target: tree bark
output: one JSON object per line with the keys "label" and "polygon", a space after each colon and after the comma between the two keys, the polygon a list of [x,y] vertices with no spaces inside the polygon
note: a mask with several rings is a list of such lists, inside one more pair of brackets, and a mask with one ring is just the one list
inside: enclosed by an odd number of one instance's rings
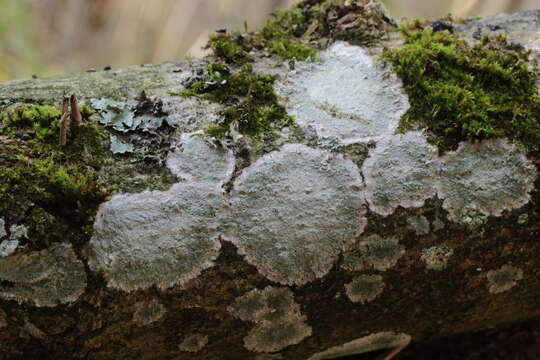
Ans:
{"label": "tree bark", "polygon": [[[60,238],[39,249],[26,244],[10,252],[9,245],[33,234],[16,235],[26,217],[0,213],[0,246],[6,255],[0,257],[0,359],[327,359],[385,349],[391,351],[410,343],[494,328],[540,316],[540,184],[535,169],[540,167],[540,159],[519,151],[503,140],[480,145],[463,145],[457,152],[439,157],[417,132],[395,139],[359,140],[337,145],[307,127],[282,131],[270,145],[239,136],[221,145],[190,134],[215,122],[224,106],[203,100],[174,96],[208,61],[203,59],[68,75],[54,78],[9,81],[0,85],[0,104],[3,110],[23,104],[59,104],[65,94],[76,94],[81,102],[103,111],[89,119],[103,123],[110,149],[102,158],[98,176],[105,184],[118,186],[114,197],[100,206],[91,234],[82,243]],[[452,161],[488,149],[517,165],[508,176],[522,177],[520,193],[486,216],[456,214],[456,204],[444,203],[456,191],[440,174],[452,176]],[[375,187],[387,168],[377,168],[377,155],[424,150],[422,161],[436,163],[436,168],[410,169],[425,177],[414,190],[419,194],[389,205],[378,203]],[[506,33],[509,39],[537,51],[540,11],[531,11],[465,22],[456,26],[456,33],[473,41],[478,34]],[[254,65],[256,72],[279,74],[279,86],[287,87],[288,65],[273,66],[276,59],[260,57]],[[155,128],[148,122],[132,123],[143,116],[126,116],[142,109],[146,100],[157,110],[145,111],[160,122]],[[506,189],[494,188],[493,196],[504,196]],[[1,147],[11,144],[6,136],[0,135]],[[399,46],[399,40],[384,42],[385,46]],[[371,48],[368,53],[377,54],[381,48]],[[114,106],[120,117],[110,116]],[[279,95],[295,97],[285,90]]]}

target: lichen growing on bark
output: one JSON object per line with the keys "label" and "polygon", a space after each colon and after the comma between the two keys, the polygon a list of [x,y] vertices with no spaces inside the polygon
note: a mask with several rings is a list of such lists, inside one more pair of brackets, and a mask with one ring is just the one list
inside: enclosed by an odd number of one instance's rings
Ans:
{"label": "lichen growing on bark", "polygon": [[438,197],[444,199],[443,208],[449,212],[448,218],[453,221],[463,223],[470,223],[476,217],[480,217],[495,216],[501,216],[504,210],[518,209],[529,201],[537,174],[535,166],[516,145],[510,143],[505,139],[495,139],[472,143],[461,143],[458,149],[445,155],[442,159],[441,175],[437,187]]}
{"label": "lichen growing on bark", "polygon": [[225,228],[226,238],[235,244],[248,262],[256,266],[259,272],[271,280],[279,283],[301,285],[326,275],[343,249],[351,243],[355,235],[361,233],[366,223],[363,212],[362,184],[357,166],[340,156],[323,150],[316,150],[300,144],[287,144],[280,150],[265,155],[247,169],[236,179],[231,195],[231,209],[227,216]]}
{"label": "lichen growing on bark", "polygon": [[398,127],[400,117],[408,110],[408,100],[401,92],[399,85],[390,72],[380,67],[362,48],[342,42],[337,42],[320,54],[321,62],[299,62],[278,88],[279,94],[285,98],[287,109],[295,118],[300,127],[305,128],[313,127],[319,137],[334,139],[341,143],[365,142],[378,139],[388,134],[392,134]]}
{"label": "lichen growing on bark", "polygon": [[336,346],[319,353],[313,355],[307,360],[316,360],[335,359],[352,355],[356,355],[378,350],[399,347],[407,345],[411,340],[411,336],[405,333],[387,332],[378,332],[349,342],[342,345]]}
{"label": "lichen growing on bark", "polygon": [[[91,269],[103,272],[109,286],[127,291],[147,288],[154,285],[161,289],[184,283],[199,275],[203,270],[211,266],[219,254],[220,244],[217,233],[218,221],[215,215],[218,209],[222,206],[223,194],[222,184],[231,176],[234,165],[234,160],[229,151],[215,147],[199,138],[192,138],[187,135],[181,137],[176,154],[170,154],[168,163],[173,173],[190,181],[177,183],[167,191],[158,191],[116,195],[109,201],[101,205],[94,226],[94,235],[86,249]],[[194,158],[192,151],[197,151],[199,156]]]}
{"label": "lichen growing on bark", "polygon": [[53,244],[48,250],[25,252],[20,252],[0,259],[0,298],[16,301],[20,303],[32,304],[39,307],[51,307],[76,301],[86,288],[86,275],[83,263],[77,259],[71,245],[63,243]]}
{"label": "lichen growing on bark", "polygon": [[244,345],[249,350],[257,352],[275,352],[283,349],[290,345],[297,344],[307,337],[311,335],[312,331],[310,326],[305,323],[306,317],[301,314],[299,305],[295,303],[292,291],[287,288],[278,288],[269,286],[262,290],[255,289],[236,299],[235,303],[228,307],[228,311],[234,316],[239,318],[244,321],[251,321],[257,324],[244,339]]}
{"label": "lichen growing on bark", "polygon": [[349,250],[344,253],[341,267],[350,271],[357,271],[373,269],[380,271],[385,271],[395,265],[399,259],[405,252],[404,246],[399,244],[399,241],[396,237],[384,238],[376,234],[374,234],[360,239],[358,243],[352,246]]}
{"label": "lichen growing on bark", "polygon": [[385,216],[392,214],[399,205],[405,208],[423,206],[426,199],[433,197],[436,193],[435,183],[438,168],[437,149],[428,143],[422,132],[417,131],[385,137],[374,149],[370,150],[370,155],[363,164],[362,169],[366,184],[366,198],[372,211]]}
{"label": "lichen growing on bark", "polygon": [[133,315],[133,321],[140,325],[148,325],[159,320],[164,316],[166,312],[166,308],[159,301],[155,299],[140,302],[135,305],[136,309]]}
{"label": "lichen growing on bark", "polygon": [[494,294],[498,294],[507,291],[511,289],[516,285],[518,281],[523,279],[523,271],[516,267],[508,265],[504,265],[496,270],[490,270],[486,275],[488,282],[488,289],[490,293]]}
{"label": "lichen growing on bark", "polygon": [[422,250],[421,255],[421,259],[425,264],[427,269],[430,270],[440,271],[446,268],[448,262],[450,258],[454,253],[453,249],[446,246],[434,246]]}
{"label": "lichen growing on bark", "polygon": [[200,334],[194,334],[185,338],[181,344],[177,347],[180,351],[191,352],[193,353],[198,352],[204,348],[208,342],[208,336]]}
{"label": "lichen growing on bark", "polygon": [[375,298],[383,292],[384,286],[383,277],[379,275],[361,275],[353,279],[351,283],[345,285],[347,295],[351,301],[356,303],[358,302],[362,304],[373,301]]}

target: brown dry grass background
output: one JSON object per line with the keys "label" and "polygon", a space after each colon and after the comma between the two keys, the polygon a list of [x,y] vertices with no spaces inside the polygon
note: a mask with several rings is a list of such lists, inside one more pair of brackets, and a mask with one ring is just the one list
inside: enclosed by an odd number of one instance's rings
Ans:
{"label": "brown dry grass background", "polygon": [[[41,76],[84,70],[92,67],[98,69],[108,65],[115,67],[144,63],[155,63],[182,58],[187,55],[199,56],[203,54],[201,49],[208,35],[216,28],[243,29],[245,19],[250,29],[255,29],[261,26],[275,7],[289,7],[295,0],[0,0],[0,81],[16,78],[27,77],[33,74]],[[540,7],[540,0],[384,0],[393,17],[416,17],[437,18],[451,12],[459,16],[477,16]]]}

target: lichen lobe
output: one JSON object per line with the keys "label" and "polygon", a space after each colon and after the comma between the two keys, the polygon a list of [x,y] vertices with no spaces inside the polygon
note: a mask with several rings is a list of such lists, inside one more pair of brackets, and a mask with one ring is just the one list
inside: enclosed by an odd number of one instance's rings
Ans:
{"label": "lichen lobe", "polygon": [[357,167],[350,161],[339,155],[298,144],[287,144],[282,150],[271,153],[263,157],[243,172],[235,182],[231,197],[231,208],[226,221],[226,238],[234,243],[245,256],[247,261],[256,266],[260,273],[272,280],[284,284],[304,284],[325,275],[330,269],[342,250],[350,244],[355,236],[362,232],[366,224],[363,214],[363,198],[361,190],[361,180]]}

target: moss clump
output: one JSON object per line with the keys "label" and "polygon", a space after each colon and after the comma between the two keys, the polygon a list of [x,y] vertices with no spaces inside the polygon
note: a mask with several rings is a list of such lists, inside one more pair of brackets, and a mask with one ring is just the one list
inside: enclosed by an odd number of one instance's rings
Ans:
{"label": "moss clump", "polygon": [[22,106],[0,114],[0,217],[11,223],[25,224],[29,230],[27,239],[31,248],[40,249],[47,247],[51,243],[68,239],[75,243],[87,241],[97,206],[109,195],[97,179],[96,171],[100,165],[99,159],[104,150],[102,143],[105,136],[95,123],[86,122],[72,131],[68,145],[62,148],[58,144],[58,128],[60,113],[56,108],[48,106]]}
{"label": "moss clump", "polygon": [[528,53],[510,47],[503,37],[486,38],[474,47],[446,32],[433,32],[429,29],[411,32],[403,27],[405,45],[401,48],[385,50],[383,57],[393,65],[395,70],[402,79],[407,93],[410,99],[411,107],[402,119],[401,130],[408,130],[418,125],[428,128],[433,134],[432,140],[442,152],[451,149],[455,149],[460,141],[506,136],[520,141],[531,151],[537,150],[540,143],[540,97],[537,92],[533,71],[528,66]]}
{"label": "moss clump", "polygon": [[262,75],[254,73],[251,64],[245,64],[240,71],[234,73],[226,65],[215,63],[210,63],[207,69],[207,75],[202,79],[197,80],[190,84],[187,89],[179,94],[183,97],[194,96],[218,103],[224,104],[229,106],[222,112],[223,120],[220,124],[210,126],[205,129],[205,134],[219,138],[224,138],[233,130],[259,139],[266,135],[273,135],[277,128],[295,125],[292,117],[288,115],[284,107],[278,103],[278,99],[273,87],[276,77],[272,75]]}

